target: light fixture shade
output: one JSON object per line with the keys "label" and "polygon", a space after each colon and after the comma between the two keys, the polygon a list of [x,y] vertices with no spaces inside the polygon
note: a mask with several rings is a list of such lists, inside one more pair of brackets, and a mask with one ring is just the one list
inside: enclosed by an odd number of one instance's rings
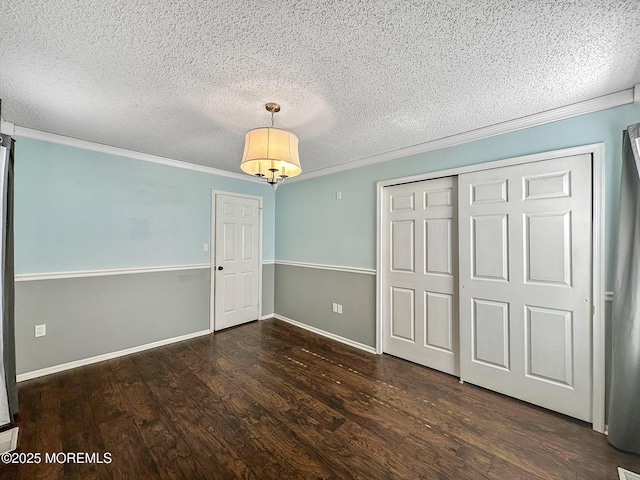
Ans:
{"label": "light fixture shade", "polygon": [[269,177],[293,177],[299,175],[301,171],[298,149],[298,139],[296,135],[287,131],[275,128],[258,128],[246,132],[244,151],[240,168],[245,172],[254,175],[259,174]]}

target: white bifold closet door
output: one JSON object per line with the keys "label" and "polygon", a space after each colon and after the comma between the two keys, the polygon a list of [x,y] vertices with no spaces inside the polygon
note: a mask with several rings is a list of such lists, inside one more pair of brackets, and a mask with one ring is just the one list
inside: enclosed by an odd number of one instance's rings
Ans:
{"label": "white bifold closet door", "polygon": [[382,235],[384,287],[383,342],[385,352],[451,374],[458,375],[458,340],[456,264],[457,236],[456,211],[457,198],[455,178],[449,177],[385,188],[383,198]]}
{"label": "white bifold closet door", "polygon": [[580,155],[465,174],[458,177],[459,204],[460,362],[460,376],[465,381],[587,421],[591,420],[592,339],[591,264],[591,155]]}

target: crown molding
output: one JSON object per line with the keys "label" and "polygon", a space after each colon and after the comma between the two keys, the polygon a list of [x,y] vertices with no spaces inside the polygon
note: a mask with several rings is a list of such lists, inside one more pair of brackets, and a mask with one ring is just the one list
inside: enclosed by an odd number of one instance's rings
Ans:
{"label": "crown molding", "polygon": [[474,141],[565,119],[636,102],[640,102],[640,84],[636,84],[635,87],[581,102],[515,119],[450,136],[372,156],[346,163],[302,174],[294,178],[287,179],[287,183],[306,180],[379,163],[454,146]]}
{"label": "crown molding", "polygon": [[133,151],[121,148],[66,136],[45,132],[16,125],[15,128],[15,135],[21,137],[44,141],[118,156],[189,170],[256,183],[258,180],[245,174],[236,173],[214,168],[190,163],[159,156]]}

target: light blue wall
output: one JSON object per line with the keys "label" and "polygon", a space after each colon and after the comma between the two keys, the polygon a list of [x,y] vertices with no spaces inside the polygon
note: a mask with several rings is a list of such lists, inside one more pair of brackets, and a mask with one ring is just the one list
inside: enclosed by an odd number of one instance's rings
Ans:
{"label": "light blue wall", "polygon": [[15,189],[15,263],[17,274],[198,264],[209,263],[210,253],[202,253],[202,243],[210,244],[211,190],[215,189],[262,196],[264,208],[263,259],[274,259],[275,234],[274,229],[274,194],[270,187],[262,184],[151,163],[143,161],[26,138],[18,138],[16,144]]}
{"label": "light blue wall", "polygon": [[[612,260],[619,191],[621,132],[629,125],[640,121],[640,107],[632,105],[622,106],[464,144],[339,173],[283,185],[279,188],[276,198],[276,260],[282,260],[370,268],[375,268],[376,230],[376,182],[428,172],[588,144],[604,142],[606,153],[606,184],[605,188],[606,214],[607,290],[612,286]],[[337,202],[335,194],[338,190],[342,191],[342,200]]]}

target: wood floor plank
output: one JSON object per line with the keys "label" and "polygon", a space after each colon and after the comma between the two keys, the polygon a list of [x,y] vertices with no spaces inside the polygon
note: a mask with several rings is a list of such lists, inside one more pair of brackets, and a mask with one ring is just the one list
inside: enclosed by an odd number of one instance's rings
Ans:
{"label": "wood floor plank", "polygon": [[[167,413],[164,405],[158,402],[148,385],[135,376],[133,381],[121,385],[123,399],[129,407],[133,419],[144,442],[157,466],[160,478],[167,479],[194,478],[194,480],[207,478],[198,470],[197,460],[192,454],[190,449],[183,439],[181,433],[177,432]],[[135,364],[129,361],[131,372],[135,374]]]}
{"label": "wood floor plank", "polygon": [[[63,446],[62,450],[66,452],[93,453],[103,456],[106,450],[100,430],[95,421],[92,404],[90,398],[89,386],[86,381],[86,373],[75,369],[69,375],[65,375],[65,382],[60,394],[61,402],[61,421]],[[90,463],[64,463],[64,480],[70,479],[87,480],[93,479],[97,480],[110,478],[112,473],[109,468],[103,468],[104,464]]]}
{"label": "wood floor plank", "polygon": [[494,480],[514,479],[525,480],[542,480],[546,477],[541,477],[517,467],[514,465],[498,457],[494,457],[487,475],[488,478]]}
{"label": "wood floor plank", "polygon": [[640,472],[640,456],[619,452],[589,425],[471,385],[460,385],[456,378],[386,355],[372,355],[276,320],[256,322],[210,335],[18,384],[21,409],[16,421],[20,429],[19,452],[67,452],[111,453],[113,460],[110,464],[53,463],[36,465],[0,465],[0,479],[104,479],[111,478],[176,479],[295,479],[320,478],[405,479],[567,479],[596,480],[616,477],[616,466]]}
{"label": "wood floor plank", "polygon": [[[241,382],[242,388],[254,401],[258,402],[274,415],[277,419],[288,426],[323,463],[339,476],[343,473],[344,463],[350,464],[350,477],[367,479],[384,478],[391,475],[391,471],[378,462],[376,458],[353,449],[349,439],[339,431],[345,421],[344,417],[323,403],[320,399],[314,398],[299,389],[293,388],[285,382],[280,381],[261,366],[257,364],[254,369],[241,379],[231,381]],[[289,405],[284,410],[281,405]],[[269,392],[266,396],[265,391]]]}
{"label": "wood floor plank", "polygon": [[257,478],[246,463],[240,458],[231,446],[237,439],[237,431],[232,427],[239,424],[240,420],[233,416],[227,416],[216,406],[220,405],[221,399],[199,382],[194,381],[194,378],[185,377],[184,372],[176,373],[172,367],[174,361],[164,352],[158,352],[153,357],[148,354],[137,355],[133,360],[140,372],[148,379],[147,383],[156,398],[164,404],[163,408],[167,409],[172,423],[185,442],[194,453],[205,456],[196,460],[200,470],[204,472],[206,478]]}
{"label": "wood floor plank", "polygon": [[[370,430],[387,441],[402,444],[405,448],[410,444],[414,445],[422,438],[437,439],[437,448],[430,451],[424,450],[421,456],[423,461],[428,457],[433,470],[442,463],[444,471],[452,473],[446,463],[437,453],[437,449],[446,449],[448,453],[456,452],[457,465],[465,464],[460,470],[470,473],[462,478],[475,478],[487,472],[492,458],[482,450],[457,439],[450,435],[434,435],[436,422],[420,413],[426,407],[423,399],[411,396],[385,383],[379,383],[366,378],[345,364],[324,362],[322,358],[303,348],[301,353],[292,351],[285,357],[293,367],[297,367],[300,372],[306,372],[311,377],[316,377],[329,384],[319,385],[316,396],[332,389],[335,395],[342,400],[343,408],[354,415],[353,419],[362,425],[367,425]],[[406,434],[412,434],[417,437],[404,444]],[[397,404],[389,403],[402,396],[406,397]],[[363,416],[370,415],[367,420]],[[282,392],[282,386],[277,389]]]}
{"label": "wood floor plank", "polygon": [[[397,389],[390,389],[389,385],[371,382],[346,365],[335,363],[323,364],[323,360],[307,350],[303,348],[302,353],[289,348],[286,353],[276,358],[270,363],[263,359],[265,366],[281,373],[294,371],[303,372],[310,377],[316,377],[318,381],[329,383],[320,386],[314,393],[317,399],[326,391],[333,391],[334,396],[344,400],[341,404],[348,412],[351,405],[359,406],[351,411],[360,425],[368,424],[371,431],[388,442],[404,444],[405,434],[412,431],[417,432],[429,429],[408,414],[406,410],[399,410],[387,404],[373,403],[371,396],[360,391],[364,386],[365,391],[375,394],[377,390],[398,393]],[[439,436],[438,448],[449,448],[448,452],[466,452],[466,459],[457,456],[458,464],[464,464],[464,469],[467,473],[460,478],[477,478],[488,471],[491,457],[480,450],[455,440],[450,436]],[[410,455],[407,463],[412,464],[411,458],[422,457],[422,461],[429,456],[432,471],[436,471],[441,462],[445,465],[442,470],[451,473],[451,469],[446,467],[446,462],[441,459],[435,449],[423,451],[421,455]],[[385,425],[395,429],[396,437],[384,430]],[[357,414],[371,413],[370,423]],[[286,391],[286,386],[278,385],[278,392]],[[362,398],[352,396],[354,392],[367,396]],[[285,385],[294,383],[294,379],[290,378]],[[369,463],[376,460],[369,456]],[[367,405],[357,405],[365,401]],[[314,410],[306,408],[307,412]],[[313,370],[314,365],[319,368]]]}
{"label": "wood floor plank", "polygon": [[[35,453],[40,453],[44,456],[48,453],[62,452],[62,427],[60,411],[60,395],[63,388],[63,375],[55,375],[48,386],[39,391],[39,404],[41,411],[34,423],[28,426],[35,431],[33,439],[38,446],[38,449],[22,450],[22,445],[20,450]],[[19,478],[28,478],[36,480],[46,480],[63,478],[64,464],[43,462],[39,464],[25,464],[20,466]]]}
{"label": "wood floor plank", "polygon": [[[312,415],[315,411],[313,407],[305,409],[304,413],[297,415],[292,412],[297,408],[290,406],[296,403],[304,403],[305,394],[301,391],[289,395],[290,402],[281,399],[281,395],[287,390],[283,383],[278,384],[277,390],[279,395],[264,395],[264,392],[269,390],[266,385],[276,385],[276,375],[266,375],[262,378],[254,372],[264,382],[263,386],[256,382],[250,382],[246,375],[240,379],[243,389],[254,395],[254,400],[262,402],[273,400],[272,404],[266,406],[271,410],[277,412],[283,412],[283,408],[289,415],[282,414],[281,418],[289,424],[301,438],[305,439],[317,448],[314,449],[335,454],[324,456],[323,460],[331,464],[335,455],[342,456],[347,452],[348,460],[351,464],[350,476],[358,477],[357,473],[364,473],[361,478],[385,478],[384,469],[380,464],[376,472],[375,458],[368,455],[362,455],[362,459],[358,463],[357,452],[353,453],[349,452],[349,442],[345,441],[336,448],[331,449],[329,445],[322,445],[322,439],[315,435],[307,435],[319,429],[321,425],[328,430],[326,438],[330,438],[334,448],[337,438],[345,438],[335,433],[336,428],[343,423],[335,413],[326,407],[323,408],[320,416]],[[276,368],[281,372],[288,367],[288,361],[282,364],[282,359],[287,357],[277,356],[281,360],[276,363]],[[316,402],[310,402],[306,405],[314,404],[316,408],[322,405]],[[262,372],[267,372],[260,365],[256,365],[256,369],[262,369]],[[326,418],[331,418],[329,424],[325,423]],[[309,424],[309,418],[313,418],[313,424]],[[250,352],[244,352],[243,356],[250,355]],[[227,361],[223,359],[217,362],[219,363]],[[306,400],[312,398],[306,395]],[[344,476],[344,470],[340,476]],[[228,370],[229,375],[233,372]],[[359,464],[357,469],[355,463]],[[339,423],[335,424],[336,419]]]}
{"label": "wood floor plank", "polygon": [[[258,402],[246,394],[246,376],[242,376],[242,381],[236,384],[235,377],[237,373],[230,361],[224,357],[216,359],[216,378],[201,368],[202,363],[190,357],[188,352],[184,352],[177,357],[191,367],[196,375],[208,384],[209,388],[225,400],[223,408],[230,414],[242,419],[244,424],[235,430],[252,431],[260,431],[260,448],[257,452],[254,444],[251,452],[247,450],[247,445],[241,449],[243,454],[253,459],[255,464],[259,464],[262,471],[259,477],[264,478],[266,467],[279,472],[276,478],[298,478],[302,475],[317,478],[330,478],[331,474],[313,449],[301,450],[303,444],[293,431],[269,413],[264,404],[269,395],[269,389],[264,389]],[[272,395],[272,399],[276,404],[275,412],[288,407],[282,399]],[[270,429],[264,430],[264,425],[270,425]],[[272,457],[277,460],[273,465]],[[292,444],[291,439],[295,440]]]}
{"label": "wood floor plank", "polygon": [[151,454],[145,446],[132,418],[127,414],[102,423],[99,427],[104,441],[105,447],[113,456],[113,460],[108,466],[113,473],[113,478],[142,478],[155,479],[160,478],[159,472]]}

